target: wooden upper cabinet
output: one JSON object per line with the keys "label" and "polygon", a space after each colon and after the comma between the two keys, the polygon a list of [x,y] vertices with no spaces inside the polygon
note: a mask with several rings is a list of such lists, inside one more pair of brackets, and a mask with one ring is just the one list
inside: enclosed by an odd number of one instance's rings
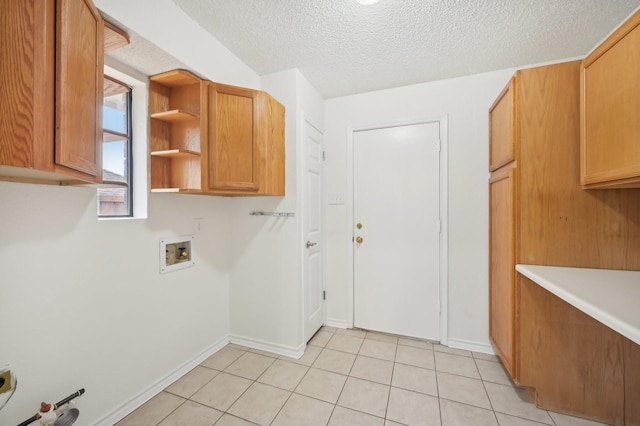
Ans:
{"label": "wooden upper cabinet", "polygon": [[597,48],[583,62],[582,71],[581,122],[581,182],[584,188],[628,187],[640,187],[640,77],[640,11],[635,14]]}
{"label": "wooden upper cabinet", "polygon": [[151,170],[151,190],[157,192],[184,192],[201,194],[238,196],[247,195],[284,195],[285,183],[284,107],[265,92],[205,81],[185,70],[174,70],[150,78],[149,95]]}
{"label": "wooden upper cabinet", "polygon": [[99,183],[101,179],[101,130],[103,67],[103,20],[90,0],[3,0],[0,4],[0,25],[6,35],[0,39],[0,77],[3,83],[0,87],[0,96],[3,100],[0,104],[0,179],[32,182],[73,184],[82,182]]}
{"label": "wooden upper cabinet", "polygon": [[104,47],[103,36],[103,21],[97,9],[89,0],[57,0],[56,75],[56,119],[55,160],[58,164],[94,177],[97,182],[101,181],[102,165],[102,113],[104,78],[103,80],[103,51]]}
{"label": "wooden upper cabinet", "polygon": [[207,83],[207,90],[209,126],[206,175],[208,191],[212,193],[228,193],[238,195],[285,195],[285,157],[284,134],[285,128],[284,107],[265,92],[214,83]]}
{"label": "wooden upper cabinet", "polygon": [[490,109],[489,114],[490,141],[489,164],[490,171],[493,171],[515,160],[516,139],[515,114],[515,76],[501,93]]}

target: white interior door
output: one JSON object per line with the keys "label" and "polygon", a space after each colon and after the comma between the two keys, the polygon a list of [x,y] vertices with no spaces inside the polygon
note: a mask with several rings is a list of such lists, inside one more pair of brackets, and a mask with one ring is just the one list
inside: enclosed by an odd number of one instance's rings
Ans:
{"label": "white interior door", "polygon": [[322,174],[323,149],[322,140],[322,134],[312,125],[305,120],[304,125],[304,158],[305,188],[303,222],[305,239],[304,272],[305,342],[307,342],[323,324],[325,319],[324,304],[324,283],[323,240],[322,199],[323,195],[322,186],[323,181]]}
{"label": "white interior door", "polygon": [[440,174],[439,165],[440,139],[438,122],[427,123],[353,132],[353,163],[354,307],[354,326],[361,328],[440,341],[440,286],[439,277],[440,255]]}

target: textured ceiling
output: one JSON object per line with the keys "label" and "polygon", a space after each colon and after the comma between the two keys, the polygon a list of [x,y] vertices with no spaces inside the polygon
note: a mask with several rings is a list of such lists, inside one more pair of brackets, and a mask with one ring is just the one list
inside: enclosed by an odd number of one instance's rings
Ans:
{"label": "textured ceiling", "polygon": [[514,67],[584,56],[640,5],[640,0],[382,0],[374,6],[362,6],[354,0],[172,0],[185,12],[260,75],[297,67],[320,93],[327,98]]}

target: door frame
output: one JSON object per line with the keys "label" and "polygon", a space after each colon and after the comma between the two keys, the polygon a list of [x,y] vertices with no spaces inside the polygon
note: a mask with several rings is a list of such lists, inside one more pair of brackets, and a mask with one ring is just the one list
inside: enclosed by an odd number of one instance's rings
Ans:
{"label": "door frame", "polygon": [[408,121],[395,121],[379,124],[347,127],[347,201],[347,226],[348,230],[347,237],[347,289],[348,301],[347,323],[349,327],[353,328],[354,322],[354,252],[353,247],[354,211],[353,207],[354,193],[354,133],[359,131],[374,130],[394,127],[432,123],[438,123],[440,132],[440,144],[439,161],[440,169],[439,194],[441,231],[440,236],[439,288],[440,292],[440,322],[439,326],[440,344],[448,345],[448,198],[448,115],[434,118],[427,118]]}
{"label": "door frame", "polygon": [[[303,177],[302,185],[298,185],[298,211],[302,212],[298,223],[298,227],[300,247],[300,266],[299,270],[301,286],[301,311],[302,315],[301,330],[302,346],[306,345],[307,341],[306,330],[306,322],[307,318],[306,305],[306,292],[307,288],[306,275],[306,261],[305,257],[308,249],[305,247],[306,239],[306,202],[309,195],[306,183],[306,161],[307,157],[306,138],[306,125],[313,127],[324,137],[324,131],[306,117],[304,113],[300,111],[299,118],[299,122],[298,137],[302,144],[297,154],[297,175]],[[322,289],[326,292],[326,214],[325,197],[326,185],[325,166],[324,159],[321,163],[322,172],[321,185],[321,219],[321,238],[320,247],[322,259]],[[326,323],[327,313],[327,309],[326,300],[323,299],[323,324]],[[323,151],[325,150],[324,141],[323,139]]]}

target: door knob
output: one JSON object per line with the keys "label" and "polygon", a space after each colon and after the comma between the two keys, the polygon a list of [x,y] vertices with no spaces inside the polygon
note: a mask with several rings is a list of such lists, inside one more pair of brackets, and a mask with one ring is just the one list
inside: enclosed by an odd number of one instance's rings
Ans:
{"label": "door knob", "polygon": [[312,242],[308,241],[306,243],[306,247],[309,248],[314,246],[318,244],[316,242]]}
{"label": "door knob", "polygon": [[362,244],[363,242],[363,238],[361,236],[357,236],[359,237],[356,237],[355,241],[357,242],[355,243]]}

